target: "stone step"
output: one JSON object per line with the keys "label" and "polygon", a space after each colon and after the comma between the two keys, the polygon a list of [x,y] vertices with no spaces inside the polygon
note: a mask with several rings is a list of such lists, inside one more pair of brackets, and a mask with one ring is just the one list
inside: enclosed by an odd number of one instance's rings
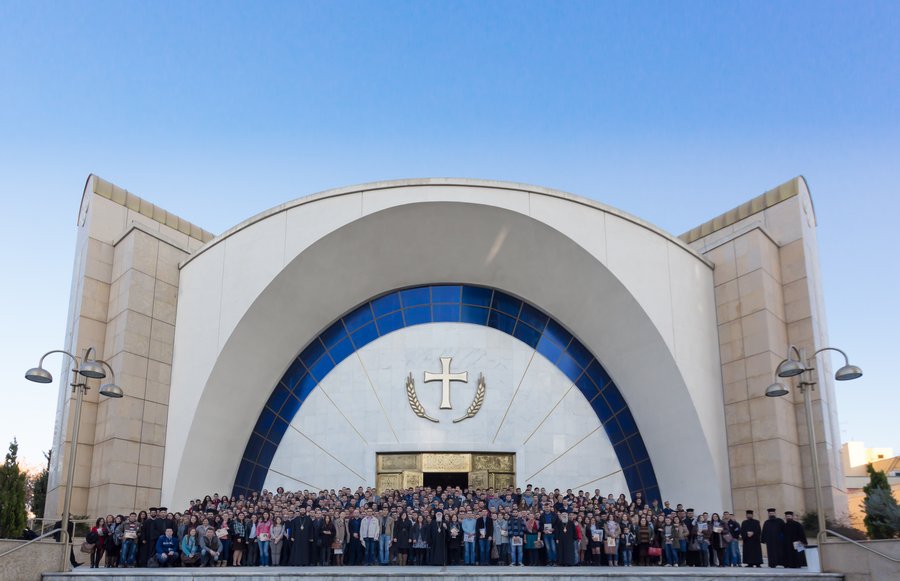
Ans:
{"label": "stone step", "polygon": [[518,577],[526,577],[533,581],[583,581],[600,576],[613,578],[617,581],[685,581],[693,579],[740,581],[784,581],[789,580],[824,581],[843,581],[843,575],[837,574],[809,572],[803,569],[693,568],[633,567],[629,568],[589,567],[584,568],[508,567],[376,567],[277,567],[136,569],[97,569],[81,568],[69,573],[45,573],[42,577],[43,581],[78,581],[85,578],[96,578],[105,581],[146,581],[152,578],[163,578],[167,581],[235,581],[242,578],[257,581],[386,581],[419,581],[424,578],[445,581],[510,581]]}

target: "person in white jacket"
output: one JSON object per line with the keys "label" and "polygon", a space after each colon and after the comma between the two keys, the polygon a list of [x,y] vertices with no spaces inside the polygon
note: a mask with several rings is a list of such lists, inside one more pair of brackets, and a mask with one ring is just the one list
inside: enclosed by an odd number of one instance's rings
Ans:
{"label": "person in white jacket", "polygon": [[379,519],[373,515],[372,509],[366,509],[366,515],[362,520],[360,526],[360,536],[364,541],[366,549],[366,566],[375,565],[377,549],[380,532],[380,526]]}

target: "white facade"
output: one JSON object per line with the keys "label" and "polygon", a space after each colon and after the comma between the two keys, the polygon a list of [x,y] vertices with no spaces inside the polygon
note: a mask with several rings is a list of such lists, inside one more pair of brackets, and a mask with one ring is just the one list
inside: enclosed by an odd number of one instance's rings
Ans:
{"label": "white facade", "polygon": [[[334,321],[364,301],[399,288],[445,282],[492,287],[536,305],[576,336],[603,364],[626,399],[650,454],[663,497],[705,506],[730,506],[731,497],[712,265],[680,241],[636,219],[584,199],[531,186],[468,180],[416,180],[374,184],[326,192],[274,208],[214,239],[184,262],[180,277],[161,502],[174,507],[210,491],[230,492],[247,438],[269,394],[297,353]],[[512,384],[527,353],[511,337],[495,338],[502,357],[488,348],[465,351],[464,344],[490,343],[497,332],[487,328],[437,324],[395,332],[359,350],[355,363],[379,359],[391,368],[387,375],[358,386],[361,372],[350,357],[332,372],[300,410],[271,467],[312,486],[374,485],[374,451],[418,451],[439,440],[441,450],[469,448],[510,403]],[[560,403],[529,442],[517,442],[506,429],[490,446],[483,442],[471,449],[517,451],[518,477],[565,488],[590,484],[614,459],[600,429],[578,442],[593,427],[590,408],[561,373],[551,367],[522,383],[525,390],[546,390],[546,402]],[[394,400],[405,396],[402,376],[439,368],[434,352],[455,348],[461,359],[478,354],[495,397],[477,417],[456,425],[457,433],[441,433]],[[301,436],[330,452],[357,438],[359,446],[318,466]],[[400,432],[391,444],[369,394],[391,402],[384,420]],[[328,405],[341,412],[358,433],[327,425]],[[594,466],[568,465],[582,453],[601,459]],[[552,416],[575,417],[579,431]],[[481,372],[475,359],[467,371]]]}
{"label": "white facade", "polygon": [[[572,381],[542,355],[515,338],[493,328],[462,323],[434,323],[397,330],[365,346],[332,370],[303,404],[277,450],[265,486],[271,491],[282,485],[286,490],[372,486],[376,473],[375,459],[378,452],[478,451],[487,452],[515,452],[517,460],[517,481],[553,488],[565,483],[575,488],[599,489],[613,493],[628,492],[619,462],[596,414]],[[452,372],[468,371],[468,383],[451,382],[451,410],[441,410],[441,383],[423,383],[424,371],[441,371],[439,357],[451,356]],[[408,372],[414,374],[419,401],[438,424],[416,416],[408,404],[405,383]],[[474,417],[454,424],[473,399],[479,374],[486,378],[485,403]]]}

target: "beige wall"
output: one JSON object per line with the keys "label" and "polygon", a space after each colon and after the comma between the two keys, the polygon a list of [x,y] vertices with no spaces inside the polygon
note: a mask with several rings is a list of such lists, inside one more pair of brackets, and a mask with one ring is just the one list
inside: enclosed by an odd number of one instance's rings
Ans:
{"label": "beige wall", "polygon": [[[815,219],[808,190],[800,177],[774,191],[751,202],[740,219],[727,220],[728,213],[717,219],[717,227],[690,244],[713,263],[729,453],[735,512],[751,508],[761,515],[769,506],[801,513],[816,510],[803,397],[793,380],[782,380],[792,391],[782,398],[765,398],[765,388],[775,381],[774,370],[785,357],[789,343],[811,353],[828,344],[815,235]],[[813,406],[826,513],[843,518],[847,513],[847,500],[841,468],[833,380],[828,357],[819,356]]]}
{"label": "beige wall", "polygon": [[[62,546],[58,543],[39,541],[2,558],[0,562],[0,581],[40,581],[42,573],[58,571],[60,563]],[[27,541],[9,540],[0,540],[0,554],[4,553],[22,545]]]}
{"label": "beige wall", "polygon": [[[123,512],[159,503],[179,275],[178,264],[203,242],[172,226],[158,222],[158,218],[173,220],[170,214],[160,214],[157,208],[92,175],[87,183],[79,216],[75,264],[65,350],[80,356],[91,346],[97,348],[97,356],[110,364],[126,396],[118,401],[98,396],[99,381],[91,380],[83,406],[78,443],[71,513],[92,516]],[[70,389],[60,389],[46,517],[57,519],[61,513],[66,476],[66,466],[72,438],[74,399]],[[69,360],[63,366],[62,382],[69,383]]]}
{"label": "beige wall", "polygon": [[[824,571],[844,574],[844,581],[884,581],[900,579],[900,565],[848,542],[829,540],[824,549],[820,554]],[[863,542],[865,546],[896,559],[900,559],[900,540],[878,540]]]}

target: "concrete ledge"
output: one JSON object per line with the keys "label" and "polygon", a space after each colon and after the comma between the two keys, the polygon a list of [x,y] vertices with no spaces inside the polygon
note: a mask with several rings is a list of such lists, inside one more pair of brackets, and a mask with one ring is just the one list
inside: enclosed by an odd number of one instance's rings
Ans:
{"label": "concrete ledge", "polygon": [[[42,573],[58,570],[62,548],[60,544],[50,541],[39,541],[0,559],[0,581],[38,581]],[[5,540],[0,540],[0,554],[7,552],[25,544],[23,540]]]}
{"label": "concrete ledge", "polygon": [[[892,562],[882,557],[848,542],[829,540],[824,546],[824,565],[830,570],[843,574],[846,581],[876,581],[900,579],[900,564]],[[863,545],[895,559],[900,559],[900,539],[880,540],[862,541]]]}

